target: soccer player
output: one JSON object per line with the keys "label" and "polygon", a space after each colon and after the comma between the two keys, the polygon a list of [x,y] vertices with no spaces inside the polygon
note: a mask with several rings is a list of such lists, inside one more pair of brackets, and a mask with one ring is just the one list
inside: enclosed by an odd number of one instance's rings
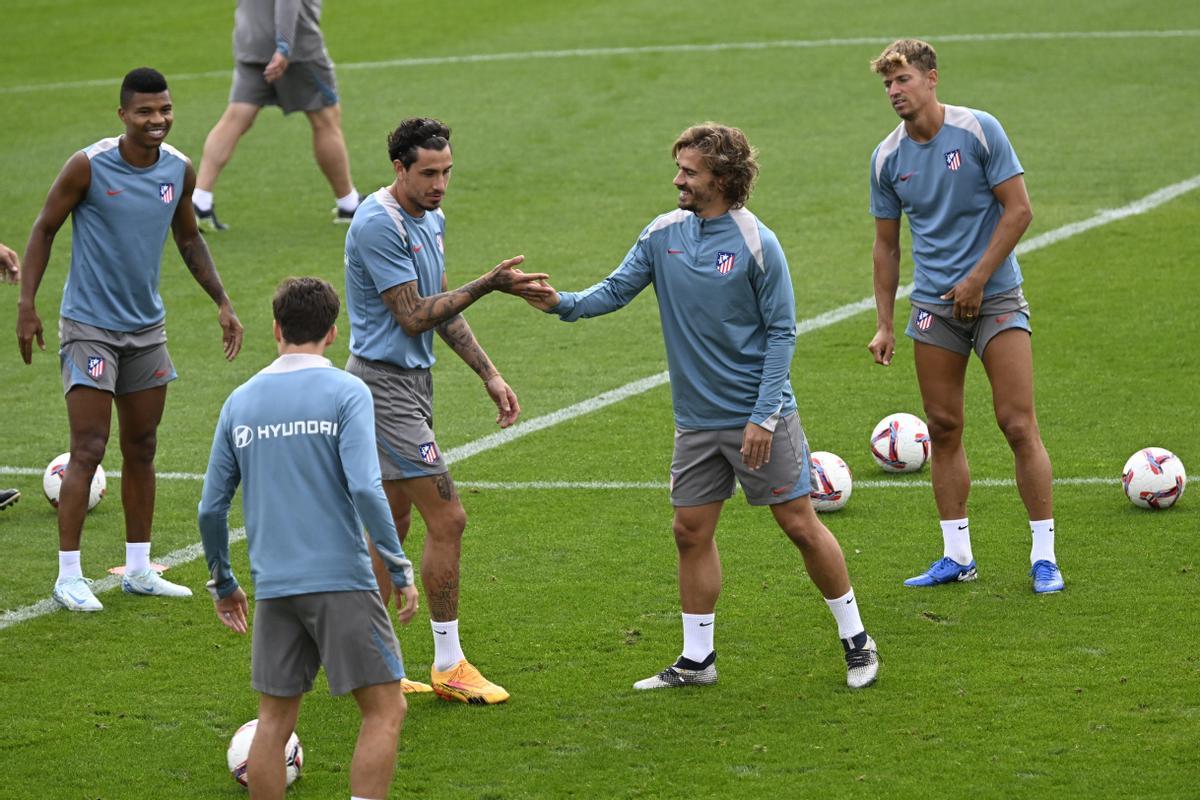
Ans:
{"label": "soccer player", "polygon": [[1031,572],[1034,592],[1060,592],[1065,585],[1055,557],[1051,464],[1041,438],[1034,408],[1029,307],[1021,290],[1022,275],[1013,249],[1033,219],[1021,165],[999,122],[987,112],[939,103],[936,93],[938,78],[936,51],[924,41],[904,39],[892,43],[872,63],[901,122],[876,148],[870,162],[870,213],[876,218],[873,256],[877,327],[868,347],[876,363],[889,366],[895,351],[894,308],[899,278],[901,212],[908,217],[913,239],[914,281],[907,335],[913,339],[916,371],[931,439],[933,489],[943,537],[944,554],[923,573],[905,581],[908,586],[928,586],[973,580],[978,576],[970,541],[967,505],[971,476],[962,442],[965,373],[972,349],[980,357],[992,388],[995,417],[1014,454],[1017,487],[1029,515],[1032,535]]}
{"label": "soccer player", "polygon": [[[5,245],[0,242],[0,282],[9,283],[18,283],[20,272],[19,258],[16,253]],[[12,487],[11,489],[0,489],[0,510],[6,509],[20,500],[20,491]]]}
{"label": "soccer player", "polygon": [[347,233],[345,251],[347,309],[351,327],[350,354],[346,370],[367,382],[375,402],[378,450],[384,486],[401,539],[406,535],[414,504],[427,526],[420,570],[430,611],[435,651],[431,674],[433,688],[442,698],[476,704],[500,703],[508,698],[507,690],[485,679],[463,654],[458,629],[460,553],[466,515],[432,430],[432,340],[434,331],[477,373],[498,410],[497,423],[505,428],[517,420],[520,410],[518,399],[475,338],[461,312],[484,295],[495,291],[539,297],[548,292],[536,283],[547,275],[516,270],[524,256],[507,259],[478,279],[449,291],[444,258],[445,215],[440,208],[451,177],[450,128],[436,119],[414,118],[403,121],[387,139],[396,180],[365,198]]}
{"label": "soccer player", "polygon": [[199,527],[212,579],[209,583],[219,621],[238,633],[247,633],[247,599],[230,567],[228,512],[239,483],[243,486],[243,506],[256,603],[252,649],[252,686],[260,693],[259,722],[248,759],[248,784],[252,798],[283,798],[285,786],[284,747],[296,724],[302,699],[323,664],[333,696],[352,692],[363,717],[350,769],[351,794],[356,798],[385,798],[393,775],[399,734],[407,708],[401,684],[404,673],[398,641],[380,596],[359,519],[365,520],[387,565],[388,580],[402,596],[397,619],[407,625],[419,604],[412,568],[397,537],[382,490],[374,443],[374,417],[370,393],[361,381],[336,368],[322,355],[337,335],[338,296],[326,281],[315,278],[288,278],[281,283],[273,299],[274,333],[280,357],[230,394],[219,415],[199,509]]}
{"label": "soccer player", "polygon": [[191,196],[201,226],[208,231],[220,231],[229,226],[219,221],[215,212],[213,192],[220,173],[232,157],[239,139],[250,129],[262,107],[277,104],[285,114],[303,110],[311,127],[314,158],[335,195],[334,223],[349,223],[360,199],[353,186],[348,154],[341,127],[341,112],[333,64],[326,49],[320,28],[321,0],[237,0],[233,38],[235,67],[229,102],[223,114],[206,138],[196,186]]}
{"label": "soccer player", "polygon": [[847,685],[857,689],[874,683],[878,669],[877,646],[864,627],[839,544],[816,515],[809,498],[812,487],[808,448],[790,383],[790,366],[795,344],[795,303],[787,261],[775,234],[745,207],[758,172],[756,153],[740,130],[711,122],[687,128],[673,144],[679,209],[658,216],[644,229],[622,263],[607,278],[583,292],[554,292],[544,298],[527,298],[531,304],[570,322],[619,310],[650,284],[655,287],[666,345],[676,425],[670,492],[674,511],[673,531],[678,552],[684,650],[674,664],[633,685],[638,690],[716,683],[714,639],[715,608],[721,586],[721,567],[714,535],[722,508],[739,481],[751,505],[769,506],[777,524],[800,551],[807,570],[835,618],[847,661]]}
{"label": "soccer player", "polygon": [[64,476],[58,509],[60,568],[52,597],[72,612],[102,610],[80,568],[80,542],[92,478],[106,451],[114,403],[117,409],[123,462],[121,490],[126,529],[126,569],[121,586],[130,594],[190,597],[191,590],[164,580],[150,566],[149,555],[155,499],[156,432],[163,413],[167,384],[178,376],[166,348],[165,313],[159,287],[162,254],[168,228],[188,270],[217,306],[225,357],[231,361],[241,349],[243,329],[228,298],[186,197],[191,193],[196,177],[188,157],[164,142],[173,122],[173,106],[165,77],[151,68],[130,71],[121,83],[119,116],[125,127],[124,135],[103,139],[73,155],[62,168],[31,231],[24,260],[17,320],[17,338],[24,363],[31,364],[33,339],[44,350],[43,327],[34,304],[56,234],[69,214],[73,217],[71,262],[60,309],[60,361],[70,429],[70,466]]}

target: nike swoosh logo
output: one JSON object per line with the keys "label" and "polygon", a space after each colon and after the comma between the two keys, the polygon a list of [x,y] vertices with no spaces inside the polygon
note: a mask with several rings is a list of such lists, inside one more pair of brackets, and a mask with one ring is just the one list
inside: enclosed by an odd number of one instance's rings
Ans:
{"label": "nike swoosh logo", "polygon": [[960,525],[959,527],[958,525],[958,530],[965,530],[970,526],[966,525]]}
{"label": "nike swoosh logo", "polygon": [[915,175],[917,171],[913,171],[900,176],[899,177],[900,182],[905,182]]}
{"label": "nike swoosh logo", "polygon": [[125,189],[118,189],[116,190],[107,190],[106,193],[109,196],[115,196],[123,192]]}
{"label": "nike swoosh logo", "polygon": [[78,596],[68,591],[64,593],[66,593],[68,597],[78,605],[82,605],[86,603],[86,598]]}
{"label": "nike swoosh logo", "polygon": [[415,244],[413,247],[413,252],[414,254],[418,253],[422,248],[423,250],[423,244]]}
{"label": "nike swoosh logo", "polygon": [[449,631],[441,630],[441,631],[434,629],[434,633],[441,635],[447,635]]}
{"label": "nike swoosh logo", "polygon": [[710,622],[706,623],[699,623],[699,627],[705,627],[713,625],[713,622]]}
{"label": "nike swoosh logo", "polygon": [[852,598],[845,601],[845,604],[850,604],[854,602],[854,598]]}
{"label": "nike swoosh logo", "polygon": [[777,489],[772,489],[772,494],[777,496],[782,494],[788,491],[792,487],[784,486],[786,487],[781,487]]}
{"label": "nike swoosh logo", "polygon": [[1002,315],[1004,316],[997,317],[995,321],[998,324],[1003,324],[1008,321],[1011,315]]}
{"label": "nike swoosh logo", "polygon": [[672,255],[681,254],[685,251],[677,249],[670,249],[670,247],[667,251],[668,254]]}

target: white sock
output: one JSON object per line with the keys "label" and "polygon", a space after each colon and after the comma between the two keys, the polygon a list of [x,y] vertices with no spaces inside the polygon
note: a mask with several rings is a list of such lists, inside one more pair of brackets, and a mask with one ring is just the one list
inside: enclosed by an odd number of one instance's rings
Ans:
{"label": "white sock", "polygon": [[126,573],[137,572],[143,571],[149,568],[149,558],[151,543],[147,542],[134,543],[126,542]]}
{"label": "white sock", "polygon": [[967,565],[973,561],[973,555],[971,547],[968,518],[953,520],[941,520],[940,525],[944,543],[944,556],[950,558],[960,565]]}
{"label": "white sock", "polygon": [[715,614],[692,614],[682,613],[683,633],[683,657],[698,663],[703,662],[713,650]]}
{"label": "white sock", "polygon": [[1035,563],[1040,560],[1046,560],[1056,564],[1054,545],[1054,519],[1049,519],[1036,521],[1030,520],[1030,526],[1032,535],[1031,564]]}
{"label": "white sock", "polygon": [[74,551],[59,551],[59,573],[58,577],[60,580],[66,578],[82,577],[81,566],[81,555],[79,550]]}
{"label": "white sock", "polygon": [[364,798],[356,796],[351,796],[351,800],[371,800],[368,798]]}
{"label": "white sock", "polygon": [[348,212],[356,209],[360,201],[360,196],[356,189],[352,189],[351,192],[343,197],[337,199],[336,203],[338,208]]}
{"label": "white sock", "polygon": [[849,592],[840,597],[831,599],[827,597],[825,600],[838,625],[839,639],[851,639],[865,629],[860,617],[859,609],[852,587]]}
{"label": "white sock", "polygon": [[212,209],[214,202],[213,193],[197,188],[193,190],[192,201],[194,208],[198,211],[207,212]]}
{"label": "white sock", "polygon": [[443,622],[431,620],[435,648],[434,659],[434,669],[441,671],[446,671],[465,658],[460,644],[458,628],[458,620]]}

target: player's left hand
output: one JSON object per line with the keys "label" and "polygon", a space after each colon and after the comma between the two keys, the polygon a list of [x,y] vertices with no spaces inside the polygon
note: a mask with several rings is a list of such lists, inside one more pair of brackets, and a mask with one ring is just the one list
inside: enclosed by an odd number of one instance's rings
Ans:
{"label": "player's left hand", "polygon": [[397,595],[397,619],[401,624],[406,625],[413,619],[419,607],[419,593],[414,583],[407,586],[396,589]]}
{"label": "player's left hand", "polygon": [[18,283],[20,276],[20,263],[17,253],[0,242],[0,282],[11,283]]}
{"label": "player's left hand", "polygon": [[968,321],[974,321],[978,316],[983,299],[983,284],[974,279],[972,275],[969,275],[940,297],[944,300],[952,300],[954,304],[953,311],[953,318]]}
{"label": "player's left hand", "polygon": [[272,83],[282,77],[288,67],[289,63],[288,58],[281,53],[276,51],[264,70],[263,75],[267,83]]}
{"label": "player's left hand", "polygon": [[757,470],[769,462],[773,433],[753,422],[748,422],[744,428],[743,441],[740,451],[743,463],[752,470]]}
{"label": "player's left hand", "polygon": [[245,634],[248,630],[247,618],[248,608],[247,596],[240,586],[234,592],[224,598],[214,600],[215,611],[219,620],[227,627],[240,634]]}
{"label": "player's left hand", "polygon": [[223,332],[223,345],[225,356],[230,362],[237,356],[241,349],[244,331],[242,325],[232,307],[227,303],[220,305],[219,316],[219,322]]}
{"label": "player's left hand", "polygon": [[517,396],[498,372],[485,382],[486,390],[498,408],[497,423],[501,428],[505,428],[517,421],[520,413],[520,408]]}

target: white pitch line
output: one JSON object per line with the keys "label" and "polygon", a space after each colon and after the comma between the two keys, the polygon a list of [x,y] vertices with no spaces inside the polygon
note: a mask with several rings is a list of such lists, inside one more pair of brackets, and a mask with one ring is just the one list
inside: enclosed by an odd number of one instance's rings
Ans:
{"label": "white pitch line", "polygon": [[[4,611],[0,616],[0,630],[63,609],[52,599],[47,598],[30,605],[13,610]],[[184,564],[203,556],[202,544],[198,542],[187,547],[176,550],[163,557],[155,557],[154,561],[168,567]],[[120,587],[122,576],[110,574],[93,582],[91,587],[94,594],[99,595]],[[230,530],[230,543],[232,544],[245,538],[244,526]]]}
{"label": "white pitch line", "polygon": [[[525,422],[443,453],[445,461],[461,460],[496,447],[526,435],[575,418],[644,392],[668,382],[668,374],[663,372],[639,380],[560,410]],[[1189,179],[1164,188],[1119,209],[1102,211],[1088,220],[1063,226],[1029,240],[1016,249],[1019,254],[1028,253],[1086,231],[1114,221],[1145,213],[1179,196],[1200,186],[1200,174]],[[868,297],[797,324],[797,335],[822,329],[875,306],[873,297]],[[58,606],[49,600],[0,615],[0,629],[53,611]],[[183,563],[199,556],[199,543],[169,554],[161,561],[165,564]],[[110,590],[119,584],[119,579],[109,576],[96,582],[92,589],[98,593]],[[39,469],[0,467],[0,474],[38,475],[43,471]],[[1012,482],[995,479],[981,479],[972,483],[977,486],[1010,486]],[[193,473],[164,473],[158,477],[168,478],[193,479],[204,477]],[[1096,478],[1063,479],[1083,483],[1106,483],[1108,479]],[[483,482],[474,484],[461,483],[465,487],[491,488]],[[905,286],[897,293],[902,296],[911,292],[911,286]],[[498,488],[525,488],[517,485],[494,484]],[[928,483],[896,482],[903,485],[928,486]],[[658,485],[637,486],[633,488],[658,488]],[[879,482],[883,486],[893,487],[894,482]],[[863,482],[859,488],[870,486],[873,482]],[[114,478],[121,473],[113,471]]]}
{"label": "white pitch line", "polygon": [[[504,62],[543,59],[593,58],[602,57],[779,49],[807,49],[888,44],[893,37],[855,37],[806,40],[784,40],[730,43],[659,45],[632,47],[587,48],[475,54],[338,63],[337,68],[344,70],[368,70]],[[1192,29],[1173,30],[1079,31],[1051,32],[1006,32],[986,34],[923,35],[922,39],[939,43],[954,43],[1093,39],[1192,38],[1200,36],[1200,30]],[[84,88],[111,87],[120,85],[121,78],[96,79],[0,87],[0,94],[9,94]],[[171,82],[230,77],[232,68],[193,73],[183,73],[170,76]]]}
{"label": "white pitch line", "polygon": [[[491,490],[555,490],[560,489],[583,490],[668,490],[668,482],[549,481],[505,482],[475,481],[455,481],[458,487]],[[855,480],[851,489],[927,489],[932,487],[929,480],[896,479],[892,480]],[[1118,485],[1122,482],[1119,477],[1106,478],[1100,477],[1057,478],[1052,482],[1056,485]],[[972,488],[1016,487],[1015,479],[977,478],[971,481]]]}

